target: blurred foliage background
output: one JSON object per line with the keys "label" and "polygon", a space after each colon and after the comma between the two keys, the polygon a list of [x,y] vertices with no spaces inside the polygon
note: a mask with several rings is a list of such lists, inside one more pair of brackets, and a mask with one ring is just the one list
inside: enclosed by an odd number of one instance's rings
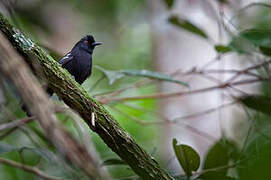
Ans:
{"label": "blurred foliage background", "polygon": [[[41,46],[57,60],[67,53],[80,38],[87,34],[93,34],[97,41],[102,41],[103,45],[95,49],[93,61],[94,66],[92,75],[83,85],[88,92],[94,97],[120,90],[142,82],[142,78],[136,77],[126,77],[117,80],[112,84],[95,66],[99,66],[109,70],[134,69],[142,69],[155,70],[153,59],[151,32],[148,11],[150,10],[144,0],[93,0],[89,1],[83,0],[2,0],[1,5],[1,12],[5,14],[17,28],[21,30]],[[243,134],[242,138],[232,141],[225,137],[218,138],[201,162],[202,170],[221,168],[195,177],[201,179],[243,179],[248,180],[260,179],[264,180],[271,179],[271,175],[269,171],[271,155],[270,150],[271,145],[270,122],[271,106],[268,98],[271,98],[270,82],[260,84],[259,94],[265,98],[241,99],[246,117],[240,124],[236,123],[234,129],[240,130]],[[73,179],[84,179],[84,174],[77,168],[65,162],[61,157],[61,153],[56,151],[43,134],[35,122],[31,122],[26,126],[11,129],[0,132],[0,156],[7,158],[32,166],[36,166],[51,175]],[[156,151],[160,144],[161,127],[157,125],[144,126],[144,122],[160,121],[159,114],[159,101],[154,99],[126,102],[113,102],[105,105],[122,127],[130,133],[141,146],[149,153],[169,172],[176,172],[176,170],[168,169],[168,162],[164,162]],[[89,148],[97,150],[102,168],[103,161],[111,176],[117,179],[133,179],[137,178],[136,174],[118,158],[102,141],[98,136],[90,131],[77,116],[72,117],[59,113],[58,119],[79,141],[86,142],[88,138],[92,139],[94,147],[88,142]],[[232,35],[230,42],[234,42],[235,38],[244,38],[240,32],[249,29],[265,30],[263,37],[253,33],[244,37],[256,50],[260,57],[269,60],[271,50],[270,31],[271,5],[263,4],[255,4],[252,17],[243,11],[234,19],[238,19],[238,35]],[[25,113],[20,108],[20,98],[12,85],[1,76],[0,101],[0,120],[1,124],[25,117]],[[0,164],[0,179],[38,179],[35,175],[16,168]],[[145,85],[123,91],[118,97],[137,96],[159,92],[159,86],[155,83],[149,83],[145,80]],[[251,54],[251,48],[247,51],[246,47],[230,43],[216,48],[218,54],[231,53],[238,53],[236,60],[240,61]],[[208,36],[202,30],[185,19],[172,18],[168,21],[178,27],[184,29],[204,38]],[[174,141],[173,147],[180,164],[187,174],[190,170],[196,171],[199,167],[191,170],[183,165],[181,161],[182,157],[178,152],[178,148],[184,148]],[[269,65],[256,72],[265,77],[270,77]],[[169,9],[174,5],[174,1],[166,0],[162,4]],[[216,0],[222,6],[227,6],[230,1],[224,0]],[[57,97],[52,97],[56,103],[62,104]],[[81,126],[75,123],[74,118],[79,119]],[[176,179],[186,179],[186,176],[177,176]],[[179,173],[173,175],[184,174],[177,166]],[[187,151],[195,153],[190,146]],[[254,58],[251,64],[257,63]],[[193,159],[196,155],[187,158]],[[190,4],[196,2],[190,0]],[[195,161],[199,161],[196,157]]]}

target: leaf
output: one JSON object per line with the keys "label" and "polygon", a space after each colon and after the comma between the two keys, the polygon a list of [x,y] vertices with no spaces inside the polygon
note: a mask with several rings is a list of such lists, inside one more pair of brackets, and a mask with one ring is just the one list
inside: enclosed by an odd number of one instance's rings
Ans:
{"label": "leaf", "polygon": [[42,157],[42,158],[48,160],[48,161],[52,161],[54,160],[53,156],[54,157],[53,153],[45,149],[41,149],[29,147],[23,146],[25,147],[18,147],[12,146],[8,144],[1,142],[0,143],[0,156],[3,153],[11,152],[16,151],[21,153],[22,152],[25,150],[28,150],[33,152],[37,154]]}
{"label": "leaf", "polygon": [[209,175],[204,174],[205,175],[201,175],[196,179],[205,180],[235,180],[237,179],[229,176],[214,175],[210,174],[207,174]]}
{"label": "leaf", "polygon": [[[228,165],[229,160],[228,149],[221,141],[216,142],[214,145],[209,151],[206,156],[206,158],[204,162],[203,169],[210,169],[219,167],[223,166]],[[226,167],[225,169],[219,170],[218,174],[223,175],[225,175],[227,171]]]}
{"label": "leaf", "polygon": [[175,0],[164,0],[164,1],[169,9],[171,9],[173,6],[175,2]]}
{"label": "leaf", "polygon": [[117,80],[125,76],[125,75],[117,71],[106,70],[103,68],[99,66],[95,66],[95,67],[104,73],[109,80],[109,84],[111,85],[112,84]]}
{"label": "leaf", "polygon": [[108,159],[103,162],[102,165],[102,166],[117,165],[127,165],[127,163],[120,159],[112,158],[113,159]]}
{"label": "leaf", "polygon": [[239,36],[248,40],[254,44],[254,45],[259,46],[267,47],[271,48],[271,30],[261,29],[251,29],[243,31],[239,34]]}
{"label": "leaf", "polygon": [[237,37],[233,38],[232,42],[229,45],[229,47],[233,48],[235,50],[240,53],[247,53],[251,52],[256,51],[256,48],[254,47],[259,47],[260,51],[264,54],[268,56],[270,56],[271,52],[270,53],[271,45],[271,30],[261,29],[249,29],[239,33],[239,34]]}
{"label": "leaf", "polygon": [[96,68],[103,72],[109,80],[109,84],[113,84],[116,80],[121,78],[125,76],[134,76],[143,77],[165,81],[175,83],[183,85],[187,87],[189,87],[189,85],[187,83],[177,80],[174,79],[168,75],[161,73],[153,71],[145,70],[120,70],[118,71],[106,70],[99,66],[96,66]]}
{"label": "leaf", "polygon": [[256,50],[256,46],[248,40],[243,38],[239,36],[235,36],[229,44],[228,47],[229,47],[233,50],[239,53],[243,54],[247,54],[253,52],[257,51]]}
{"label": "leaf", "polygon": [[23,148],[19,148],[18,151],[21,152],[25,150],[28,150],[33,152],[40,156],[44,159],[50,162],[52,162],[56,160],[55,155],[53,153],[46,149],[42,149],[29,147],[21,147]]}
{"label": "leaf", "polygon": [[215,45],[215,49],[217,52],[222,54],[225,53],[232,51],[232,50],[229,46],[219,45]]}
{"label": "leaf", "polygon": [[182,28],[192,33],[200,36],[207,39],[208,37],[205,32],[187,20],[183,19],[173,15],[174,16],[171,16],[168,20],[170,23],[180,28]]}
{"label": "leaf", "polygon": [[219,3],[225,4],[229,4],[229,1],[227,0],[218,0]]}
{"label": "leaf", "polygon": [[239,98],[239,99],[242,103],[248,107],[260,112],[265,113],[263,114],[271,115],[271,98],[264,96],[257,95],[253,96],[244,96]]}
{"label": "leaf", "polygon": [[181,166],[188,177],[189,177],[192,175],[192,171],[197,171],[200,165],[200,157],[198,153],[191,147],[190,146],[181,144],[182,145],[177,145],[177,141],[174,137],[173,142],[173,146],[175,154]]}
{"label": "leaf", "polygon": [[187,176],[183,175],[177,175],[179,176],[174,176],[174,180],[189,180],[189,178]]}
{"label": "leaf", "polygon": [[[220,167],[227,166],[230,160],[233,159],[238,159],[238,158],[236,154],[238,154],[238,150],[236,146],[231,142],[228,140],[222,139],[218,141],[210,148],[205,158],[203,166],[203,170],[211,169]],[[201,177],[206,176],[210,177],[213,176],[217,176],[225,177],[227,173],[228,169],[229,168],[222,168],[222,169],[211,171],[208,172],[201,175]]]}
{"label": "leaf", "polygon": [[260,46],[259,48],[262,53],[267,56],[271,56],[271,48],[269,47]]}
{"label": "leaf", "polygon": [[171,82],[183,85],[187,87],[189,87],[190,86],[186,83],[178,80],[174,80],[173,78],[168,75],[161,73],[153,71],[145,70],[121,70],[120,72],[126,75],[131,76],[136,76],[145,77],[147,78],[160,80],[164,81]]}

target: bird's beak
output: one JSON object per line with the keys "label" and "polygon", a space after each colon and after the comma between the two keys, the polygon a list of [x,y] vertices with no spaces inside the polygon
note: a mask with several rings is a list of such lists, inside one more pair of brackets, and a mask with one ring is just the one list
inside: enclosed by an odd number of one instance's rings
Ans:
{"label": "bird's beak", "polygon": [[97,46],[102,44],[102,42],[95,42],[90,45],[94,46]]}

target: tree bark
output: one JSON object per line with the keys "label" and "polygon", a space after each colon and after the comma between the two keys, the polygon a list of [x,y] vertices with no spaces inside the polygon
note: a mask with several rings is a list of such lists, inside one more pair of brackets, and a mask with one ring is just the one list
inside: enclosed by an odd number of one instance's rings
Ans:
{"label": "tree bark", "polygon": [[41,74],[47,79],[49,88],[51,88],[67,105],[74,110],[81,116],[91,129],[99,135],[107,145],[109,147],[125,161],[135,172],[137,174],[144,179],[172,179],[159,165],[156,161],[151,158],[134,140],[127,132],[123,130],[113,117],[107,112],[103,106],[99,104],[96,100],[89,96],[87,92],[71,77],[69,73],[65,70],[50,56],[28,38],[25,37],[20,31],[16,29],[0,14],[0,29],[6,36],[12,44],[25,59],[28,64],[32,67],[38,67],[33,69],[37,75],[39,71],[43,73]]}

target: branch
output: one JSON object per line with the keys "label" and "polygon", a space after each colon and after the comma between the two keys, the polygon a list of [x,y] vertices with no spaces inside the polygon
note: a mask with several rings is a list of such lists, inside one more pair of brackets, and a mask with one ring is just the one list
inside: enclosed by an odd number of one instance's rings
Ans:
{"label": "branch", "polygon": [[34,117],[27,117],[22,119],[16,120],[14,120],[10,122],[4,124],[0,124],[0,131],[2,131],[8,129],[14,128],[28,123],[34,120]]}
{"label": "branch", "polygon": [[[127,132],[123,130],[113,117],[109,114],[105,108],[87,94],[87,92],[72,78],[68,72],[61,67],[53,58],[46,53],[38,46],[16,29],[1,15],[0,18],[0,29],[7,37],[16,49],[24,56],[26,61],[33,67],[38,64],[39,69],[47,79],[49,84],[48,85],[68,106],[76,111],[84,120],[93,131],[97,133],[110,148],[116,153],[140,176],[145,179],[172,179],[135,141]],[[96,115],[95,123],[91,122],[92,114]],[[37,74],[37,69],[34,69]]]}
{"label": "branch", "polygon": [[46,174],[42,171],[35,167],[32,167],[27,165],[21,164],[11,160],[5,159],[0,157],[0,163],[15,167],[19,168],[25,171],[27,171],[33,173],[38,176],[44,179],[49,180],[64,180],[63,178],[59,178],[51,176],[50,176]]}
{"label": "branch", "polygon": [[57,120],[54,114],[53,106],[52,105],[45,93],[33,76],[30,70],[19,54],[15,50],[0,31],[0,72],[6,77],[13,83],[20,94],[25,103],[26,101],[31,113],[35,116],[38,122],[48,138],[67,159],[74,164],[78,166],[90,177],[96,177],[101,179],[101,176],[99,172],[97,167],[94,162],[86,147],[80,144],[57,123]]}
{"label": "branch", "polygon": [[157,93],[148,95],[129,97],[124,97],[108,99],[104,98],[105,99],[101,99],[101,103],[106,104],[110,102],[118,102],[135,100],[152,99],[157,99],[170,98],[180,96],[192,95],[195,94],[207,92],[219,89],[223,89],[228,87],[235,86],[244,85],[248,84],[261,82],[266,81],[270,81],[271,79],[271,78],[261,78],[259,79],[250,79],[233,82],[229,82],[223,83],[219,85],[214,86],[195,90],[182,92],[164,93]]}

